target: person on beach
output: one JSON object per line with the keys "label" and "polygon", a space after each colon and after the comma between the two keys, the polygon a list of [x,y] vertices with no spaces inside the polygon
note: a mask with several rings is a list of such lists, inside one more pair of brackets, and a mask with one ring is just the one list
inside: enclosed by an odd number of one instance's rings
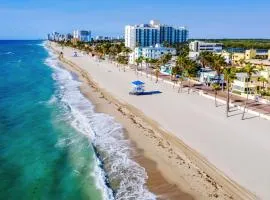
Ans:
{"label": "person on beach", "polygon": [[59,57],[61,60],[63,57],[63,52],[61,50]]}

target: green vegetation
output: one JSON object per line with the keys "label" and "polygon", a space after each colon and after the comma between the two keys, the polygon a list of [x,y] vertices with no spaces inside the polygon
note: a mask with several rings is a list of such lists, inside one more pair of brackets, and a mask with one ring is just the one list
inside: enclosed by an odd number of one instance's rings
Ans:
{"label": "green vegetation", "polygon": [[210,42],[223,43],[225,49],[230,48],[234,48],[255,49],[270,49],[270,39],[198,39],[198,40]]}
{"label": "green vegetation", "polygon": [[[246,72],[248,76],[248,80],[251,80],[251,76],[256,73],[256,70],[257,72],[256,66],[253,65],[249,63],[244,67],[245,74]],[[249,90],[249,82],[247,82],[247,94],[244,108],[242,116],[242,120],[244,120],[245,111],[247,106],[248,96],[250,91]]]}
{"label": "green vegetation", "polygon": [[231,85],[236,78],[236,68],[234,67],[227,67],[223,69],[224,78],[226,81],[227,92],[226,105],[226,116],[228,117],[230,106],[229,108],[230,96],[230,91]]}

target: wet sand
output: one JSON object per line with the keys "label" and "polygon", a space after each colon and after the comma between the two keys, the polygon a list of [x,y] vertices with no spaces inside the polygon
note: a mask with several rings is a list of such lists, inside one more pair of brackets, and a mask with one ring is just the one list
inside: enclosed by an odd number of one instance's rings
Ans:
{"label": "wet sand", "polygon": [[157,168],[157,164],[153,161],[145,156],[143,149],[138,148],[136,142],[132,140],[130,136],[136,134],[142,136],[144,131],[136,126],[136,123],[132,124],[117,108],[114,103],[113,103],[108,99],[109,95],[104,96],[104,92],[101,92],[84,74],[78,73],[78,71],[64,63],[61,65],[70,71],[71,71],[77,75],[79,79],[83,83],[80,88],[82,92],[95,106],[95,111],[108,114],[115,117],[116,121],[120,123],[124,127],[125,137],[131,141],[131,148],[133,149],[132,158],[142,166],[144,167],[148,175],[147,186],[151,192],[158,196],[158,199],[163,200],[191,200],[195,199],[189,194],[184,192],[175,184],[168,182]]}

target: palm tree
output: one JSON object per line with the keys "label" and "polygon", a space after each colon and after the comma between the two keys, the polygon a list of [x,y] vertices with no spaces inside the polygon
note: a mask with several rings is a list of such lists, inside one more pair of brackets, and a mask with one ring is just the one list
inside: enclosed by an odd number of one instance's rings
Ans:
{"label": "palm tree", "polygon": [[262,83],[262,87],[261,85],[259,89],[260,90],[265,87],[265,83],[268,83],[268,79],[266,79],[266,78],[262,76],[258,78],[258,82]]}
{"label": "palm tree", "polygon": [[116,45],[112,45],[109,49],[109,53],[110,57],[114,60],[116,56],[118,53],[118,49]]}
{"label": "palm tree", "polygon": [[187,58],[186,62],[183,67],[184,67],[183,72],[183,76],[187,78],[188,78],[188,86],[189,84],[188,94],[190,93],[191,85],[191,79],[197,76],[198,70],[199,72],[199,67],[197,63],[196,62],[196,61],[191,60]]}
{"label": "palm tree", "polygon": [[148,71],[149,65],[151,61],[151,59],[147,57],[143,59],[145,60],[144,61],[146,65],[146,76],[148,79]]}
{"label": "palm tree", "polygon": [[199,55],[199,60],[203,68],[207,67],[206,66],[211,64],[213,57],[213,53],[211,52],[206,51],[202,51]]}
{"label": "palm tree", "polygon": [[[220,55],[214,54],[212,58],[213,58],[211,65],[212,63],[212,69],[216,71],[217,72],[218,80],[218,84],[220,84],[222,70],[225,65],[226,67],[226,63],[224,57]],[[223,83],[222,85],[222,91],[223,89]]]}
{"label": "palm tree", "polygon": [[178,82],[179,80],[179,85],[178,94],[181,90],[182,93],[183,85],[184,77],[182,75],[180,76]]}
{"label": "palm tree", "polygon": [[231,84],[234,80],[235,78],[236,80],[236,68],[234,67],[226,67],[226,69],[225,67],[223,71],[224,77],[224,78],[226,81],[227,92],[226,105],[226,115],[228,118],[229,110],[230,94],[230,88]]}
{"label": "palm tree", "polygon": [[122,51],[125,55],[126,56],[130,55],[128,54],[132,52],[132,50],[131,49],[127,47],[123,47],[122,50]]}
{"label": "palm tree", "polygon": [[140,63],[141,65],[141,69],[142,67],[143,57],[141,56],[139,57],[135,60],[136,64],[136,73],[138,76],[138,67]]}
{"label": "palm tree", "polygon": [[160,66],[162,62],[160,60],[156,60],[158,61],[156,62],[154,68],[155,66],[155,70],[154,70],[156,78],[156,84],[158,81],[160,69]]}
{"label": "palm tree", "polygon": [[220,85],[216,83],[213,83],[211,86],[215,93],[215,105],[217,108],[217,103],[216,99],[218,91],[219,89],[220,91]]}
{"label": "palm tree", "polygon": [[176,61],[176,65],[180,67],[180,68],[184,68],[183,67],[187,62],[188,58],[183,56],[178,56]]}
{"label": "palm tree", "polygon": [[151,75],[150,76],[152,82],[152,69],[158,61],[158,59],[150,59],[149,64],[150,62],[151,71]]}
{"label": "palm tree", "polygon": [[168,54],[164,54],[164,55],[160,57],[160,61],[162,65],[165,65],[166,64],[171,60],[172,56],[170,53]]}
{"label": "palm tree", "polygon": [[244,110],[243,108],[242,120],[244,120],[245,111],[247,106],[247,104],[249,93],[250,92],[249,89],[249,83],[253,74],[255,74],[257,70],[256,71],[256,66],[253,65],[249,63],[244,67],[244,70],[247,74],[247,83],[246,81],[247,85],[246,83],[247,89],[247,93],[245,103]]}

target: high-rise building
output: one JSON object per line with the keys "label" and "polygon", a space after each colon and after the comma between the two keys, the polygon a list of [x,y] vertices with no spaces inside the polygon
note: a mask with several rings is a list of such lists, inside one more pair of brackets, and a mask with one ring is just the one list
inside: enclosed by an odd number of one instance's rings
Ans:
{"label": "high-rise building", "polygon": [[141,47],[154,46],[157,44],[161,44],[166,43],[170,44],[186,42],[188,38],[188,32],[187,28],[183,27],[175,27],[167,25],[162,25],[159,21],[155,20],[151,20],[149,24],[133,25],[135,26],[127,25],[125,28],[125,46],[129,47],[129,48],[133,49],[136,47]]}
{"label": "high-rise building", "polygon": [[81,30],[75,30],[73,33],[73,38],[83,42],[90,42],[91,40],[91,31]]}

